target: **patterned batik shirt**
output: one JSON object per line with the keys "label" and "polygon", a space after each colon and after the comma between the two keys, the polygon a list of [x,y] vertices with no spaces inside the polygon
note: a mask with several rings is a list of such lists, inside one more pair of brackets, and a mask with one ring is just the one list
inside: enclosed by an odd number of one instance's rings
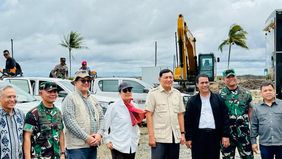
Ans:
{"label": "patterned batik shirt", "polygon": [[62,115],[59,109],[55,107],[51,108],[48,108],[44,106],[42,102],[41,101],[40,105],[34,108],[30,111],[27,113],[25,121],[24,131],[27,131],[32,133],[31,142],[31,154],[32,158],[48,158],[55,159],[60,158],[60,142],[59,144],[60,134],[63,129],[62,116]]}
{"label": "patterned batik shirt", "polygon": [[23,151],[22,147],[23,143],[23,137],[24,117],[24,113],[18,109],[15,108],[12,115],[10,115],[2,108],[0,108],[0,159],[23,159]]}

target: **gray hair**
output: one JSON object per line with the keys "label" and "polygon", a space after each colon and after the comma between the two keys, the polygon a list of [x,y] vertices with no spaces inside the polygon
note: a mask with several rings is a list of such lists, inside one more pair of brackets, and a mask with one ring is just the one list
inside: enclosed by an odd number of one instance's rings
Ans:
{"label": "gray hair", "polygon": [[14,89],[14,87],[10,85],[7,85],[1,88],[0,89],[0,97],[2,97],[3,93],[6,89],[10,89],[8,88]]}

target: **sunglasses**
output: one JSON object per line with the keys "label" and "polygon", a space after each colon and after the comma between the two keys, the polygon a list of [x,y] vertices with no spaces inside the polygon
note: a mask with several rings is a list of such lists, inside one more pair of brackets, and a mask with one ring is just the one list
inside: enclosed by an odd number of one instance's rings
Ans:
{"label": "sunglasses", "polygon": [[81,83],[85,84],[87,81],[87,83],[91,83],[91,80],[89,79],[85,80],[87,79],[82,79],[77,81],[81,81]]}
{"label": "sunglasses", "polygon": [[131,92],[132,90],[132,88],[126,88],[121,91],[124,93]]}

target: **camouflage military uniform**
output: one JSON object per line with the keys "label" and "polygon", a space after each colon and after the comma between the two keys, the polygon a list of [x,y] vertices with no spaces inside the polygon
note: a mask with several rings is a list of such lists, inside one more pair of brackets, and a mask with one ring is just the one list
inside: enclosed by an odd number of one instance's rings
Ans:
{"label": "camouflage military uniform", "polygon": [[65,79],[68,78],[68,74],[67,76],[68,72],[68,67],[65,65],[58,64],[58,65],[55,66],[55,67],[51,72],[53,76],[53,77]]}
{"label": "camouflage military uniform", "polygon": [[24,131],[27,131],[32,132],[31,144],[32,150],[31,154],[32,158],[42,158],[59,159],[60,157],[60,142],[59,144],[60,132],[63,130],[62,115],[59,109],[55,107],[51,108],[47,108],[43,105],[42,101],[41,104],[33,109],[27,113],[25,121]]}
{"label": "camouflage military uniform", "polygon": [[252,97],[250,93],[246,90],[238,86],[236,90],[232,91],[225,87],[220,91],[220,95],[222,96],[225,101],[226,106],[227,105],[228,109],[230,124],[230,130],[231,134],[230,139],[230,146],[226,148],[222,147],[222,149],[223,159],[234,159],[235,153],[236,146],[237,148],[241,157],[244,159],[253,159],[253,154],[250,139],[250,133],[249,124],[248,111],[251,106]]}

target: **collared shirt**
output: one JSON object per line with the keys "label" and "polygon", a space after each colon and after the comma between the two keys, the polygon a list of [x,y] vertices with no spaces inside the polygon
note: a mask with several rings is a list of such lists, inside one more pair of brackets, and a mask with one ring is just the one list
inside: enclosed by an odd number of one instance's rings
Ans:
{"label": "collared shirt", "polygon": [[[68,129],[77,137],[85,141],[90,134],[87,134],[84,130],[86,129],[79,127],[81,126],[77,123],[77,119],[75,118],[75,114],[74,107],[78,107],[75,104],[74,99],[69,96],[67,96],[62,104],[62,108],[64,115],[64,121],[67,129]],[[90,98],[91,94],[89,92],[87,97],[84,97],[80,91],[76,89],[75,92],[79,94],[79,96],[83,99],[84,105],[82,106],[86,107],[88,115],[90,116],[90,131],[93,133],[97,133],[101,135],[104,133],[104,126],[103,128],[104,122],[104,115],[102,109],[98,109],[99,117],[98,122],[95,118],[95,111],[93,107],[93,105]]]}
{"label": "collared shirt", "polygon": [[5,109],[1,108],[0,109],[0,155],[0,159],[22,159],[23,157],[23,151],[22,147],[23,143],[23,134],[24,120],[24,116],[23,112],[18,109],[14,108],[13,113],[12,115],[3,110]]}
{"label": "collared shirt", "polygon": [[202,104],[201,111],[200,119],[199,123],[199,127],[200,129],[207,128],[215,129],[215,122],[212,109],[211,106],[210,99],[210,95],[206,97],[200,96]]}
{"label": "collared shirt", "polygon": [[111,131],[105,131],[104,139],[105,143],[107,143],[112,142],[113,146],[113,148],[123,153],[132,153],[136,152],[138,146],[139,138],[139,129],[138,125],[132,126],[130,114],[129,110],[127,108],[121,99],[114,103],[109,106],[106,112],[105,117],[105,130],[111,129],[109,130]]}
{"label": "collared shirt", "polygon": [[156,142],[165,143],[172,143],[173,139],[172,138],[172,134],[173,132],[175,142],[178,143],[180,142],[181,135],[180,131],[180,127],[178,119],[178,114],[181,113],[185,112],[185,109],[182,98],[181,93],[177,90],[173,88],[168,92],[164,90],[164,89],[161,85],[149,91],[146,101],[145,106],[145,110],[149,111],[153,113],[153,119],[154,133],[156,140]]}
{"label": "collared shirt", "polygon": [[268,146],[277,145],[282,145],[282,101],[277,99],[271,104],[273,105],[269,106],[267,104],[263,103],[260,104],[255,107],[254,108],[252,115],[251,122],[251,140],[252,144],[256,144],[256,137],[259,136],[259,143],[262,145]]}
{"label": "collared shirt", "polygon": [[24,130],[32,133],[31,142],[31,146],[32,150],[31,154],[32,158],[50,157],[54,159],[60,158],[60,134],[63,129],[62,115],[59,109],[54,106],[52,108],[48,108],[44,106],[42,102],[38,105],[38,106],[29,111],[26,116]]}

